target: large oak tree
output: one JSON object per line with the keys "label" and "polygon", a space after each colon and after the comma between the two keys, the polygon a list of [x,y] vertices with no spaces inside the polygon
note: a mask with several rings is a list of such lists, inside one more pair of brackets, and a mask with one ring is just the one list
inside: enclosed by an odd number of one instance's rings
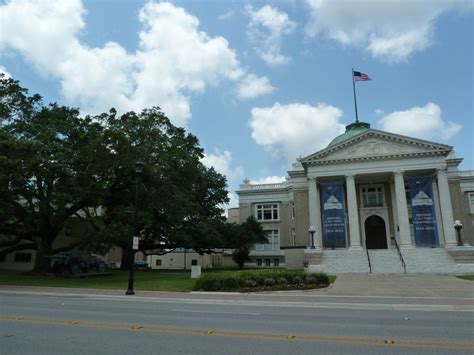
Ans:
{"label": "large oak tree", "polygon": [[[164,253],[179,247],[192,248],[201,253],[210,252],[217,247],[226,247],[221,231],[223,221],[221,205],[227,201],[226,180],[221,174],[202,165],[203,150],[199,146],[197,138],[181,128],[173,126],[159,108],[152,108],[138,113],[130,112],[119,116],[114,110],[94,117],[80,117],[78,110],[53,104],[44,105],[39,95],[32,96],[15,81],[1,76],[0,84],[0,255],[20,250],[35,249],[37,256],[34,271],[45,272],[48,267],[47,256],[81,245],[95,250],[104,250],[114,245],[122,246],[125,257],[131,255],[130,248],[134,190],[136,179],[134,167],[138,160],[143,161],[145,166],[139,187],[139,229],[142,240],[140,249],[149,253]],[[54,243],[69,218],[78,218],[90,227],[80,240],[55,249]],[[103,213],[99,216],[94,213],[100,209]]]}

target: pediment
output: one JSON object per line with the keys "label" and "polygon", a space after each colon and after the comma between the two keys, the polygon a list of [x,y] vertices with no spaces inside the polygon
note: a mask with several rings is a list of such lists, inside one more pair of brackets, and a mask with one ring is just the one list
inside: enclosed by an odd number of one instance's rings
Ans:
{"label": "pediment", "polygon": [[375,130],[372,129],[359,135],[335,145],[322,150],[302,159],[301,162],[304,165],[326,164],[353,161],[410,158],[429,156],[438,156],[442,155],[447,156],[453,147],[432,142]]}

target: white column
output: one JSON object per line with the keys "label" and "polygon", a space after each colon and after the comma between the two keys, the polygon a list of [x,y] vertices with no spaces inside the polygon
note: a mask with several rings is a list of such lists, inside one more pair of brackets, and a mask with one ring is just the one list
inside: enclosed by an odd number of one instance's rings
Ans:
{"label": "white column", "polygon": [[348,205],[349,228],[350,244],[350,249],[361,249],[360,238],[359,216],[358,209],[354,175],[346,175],[346,182]]}
{"label": "white column", "polygon": [[[322,233],[321,222],[321,218],[320,199],[319,190],[317,186],[316,179],[308,179],[308,187],[309,209],[309,225],[314,226],[316,231],[314,235],[314,244],[316,248],[321,248]],[[308,237],[309,239],[309,232]]]}
{"label": "white column", "polygon": [[445,242],[445,246],[453,246],[457,245],[457,243],[453,225],[454,225],[454,221],[453,214],[451,198],[450,194],[448,181],[447,174],[445,169],[439,169],[437,172],[437,180],[438,184],[439,196],[441,204],[441,213]]}
{"label": "white column", "polygon": [[398,223],[397,205],[396,200],[395,186],[393,181],[390,181],[391,203],[392,201],[392,213],[394,224],[395,224],[394,229],[394,238],[396,238],[397,243],[400,244],[400,240],[399,233],[396,226]]}
{"label": "white column", "polygon": [[395,188],[397,210],[398,222],[398,227],[400,239],[400,247],[410,247],[412,246],[410,233],[408,211],[405,190],[404,180],[403,176],[403,172],[394,172]]}

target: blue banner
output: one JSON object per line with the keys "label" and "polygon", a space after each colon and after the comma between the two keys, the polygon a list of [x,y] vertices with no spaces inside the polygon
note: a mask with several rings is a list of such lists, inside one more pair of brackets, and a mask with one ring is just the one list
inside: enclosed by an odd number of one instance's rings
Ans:
{"label": "blue banner", "polygon": [[346,247],[345,224],[344,194],[343,191],[343,182],[333,182],[329,183],[321,183],[322,193],[323,239],[323,246],[326,248],[341,248]]}
{"label": "blue banner", "polygon": [[412,209],[412,214],[415,242],[417,247],[435,247],[439,246],[439,242],[433,196],[432,187],[432,178],[428,176],[422,176],[418,177],[408,177]]}

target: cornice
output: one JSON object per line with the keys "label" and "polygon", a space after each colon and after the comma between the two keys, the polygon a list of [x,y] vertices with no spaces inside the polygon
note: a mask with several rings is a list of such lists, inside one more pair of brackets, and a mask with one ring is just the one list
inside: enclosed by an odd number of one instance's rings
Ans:
{"label": "cornice", "polygon": [[[447,156],[453,147],[446,145],[436,143],[390,133],[374,130],[372,129],[364,133],[342,142],[334,146],[326,148],[305,158],[301,159],[301,163],[305,166],[337,164],[352,162],[401,159],[438,156]],[[405,144],[426,149],[430,149],[430,151],[393,154],[388,154],[375,156],[357,157],[321,160],[325,157],[335,152],[340,151],[357,143],[372,137],[381,138],[385,141]]]}

